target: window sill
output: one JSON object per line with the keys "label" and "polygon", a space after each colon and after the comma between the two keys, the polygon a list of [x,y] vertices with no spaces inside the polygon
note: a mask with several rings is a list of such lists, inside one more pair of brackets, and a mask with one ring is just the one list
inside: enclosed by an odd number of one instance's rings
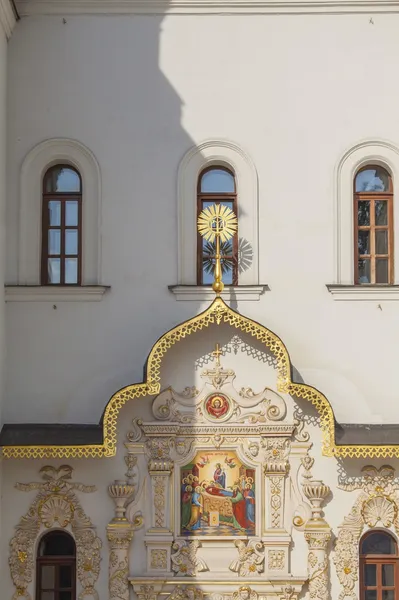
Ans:
{"label": "window sill", "polygon": [[[174,294],[177,301],[201,301],[203,300],[210,301],[215,297],[215,293],[210,286],[180,285],[169,286],[169,290]],[[241,285],[236,286],[226,286],[221,295],[223,299],[232,300],[259,301],[261,295],[266,291],[270,291],[268,285]]]}
{"label": "window sill", "polygon": [[81,286],[35,286],[5,285],[5,301],[9,302],[94,302],[101,301],[103,296],[110,286],[93,285]]}
{"label": "window sill", "polygon": [[375,285],[331,284],[327,284],[326,286],[328,290],[332,295],[335,301],[399,301],[399,285]]}

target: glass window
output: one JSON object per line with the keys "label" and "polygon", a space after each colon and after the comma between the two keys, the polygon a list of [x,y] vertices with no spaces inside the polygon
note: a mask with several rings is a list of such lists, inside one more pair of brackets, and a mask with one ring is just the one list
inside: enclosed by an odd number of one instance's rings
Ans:
{"label": "glass window", "polygon": [[75,600],[76,596],[76,547],[75,542],[71,535],[64,531],[51,531],[44,536],[40,542],[38,550],[36,579],[37,583],[36,590],[36,600]]}
{"label": "glass window", "polygon": [[360,545],[360,600],[398,600],[396,588],[398,587],[398,567],[397,544],[394,538],[387,532],[378,530],[374,530],[366,533],[361,540]]}
{"label": "glass window", "polygon": [[390,176],[386,170],[378,166],[367,166],[359,171],[355,178],[354,192],[355,252],[355,284],[392,284],[394,279],[393,262],[393,204],[392,181]]}
{"label": "glass window", "polygon": [[41,280],[43,285],[79,285],[81,281],[82,235],[82,187],[80,174],[74,168],[64,165],[56,165],[48,170],[44,176],[43,185],[42,269]]}
{"label": "glass window", "polygon": [[[237,199],[235,179],[234,173],[225,167],[213,166],[201,171],[198,181],[197,204],[197,218],[205,208],[216,204],[227,206],[237,215]],[[197,243],[197,285],[211,285],[214,278],[216,243],[208,241],[198,234]],[[221,241],[221,258],[222,278],[225,285],[238,285],[238,238],[237,233],[232,239],[226,242]]]}

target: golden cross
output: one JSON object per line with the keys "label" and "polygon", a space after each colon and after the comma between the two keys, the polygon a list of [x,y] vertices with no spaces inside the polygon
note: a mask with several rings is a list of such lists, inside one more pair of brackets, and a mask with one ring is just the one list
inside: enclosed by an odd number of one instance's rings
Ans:
{"label": "golden cross", "polygon": [[220,347],[218,343],[216,343],[215,349],[212,353],[212,356],[214,356],[216,360],[216,366],[219,367],[220,367],[220,357],[223,353],[220,349]]}

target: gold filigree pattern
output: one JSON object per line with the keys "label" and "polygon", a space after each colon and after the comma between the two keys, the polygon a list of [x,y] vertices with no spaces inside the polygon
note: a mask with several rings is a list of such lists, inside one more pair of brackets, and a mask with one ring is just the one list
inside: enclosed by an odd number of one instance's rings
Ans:
{"label": "gold filigree pattern", "polygon": [[84,511],[75,493],[76,489],[82,492],[93,492],[96,488],[92,486],[86,486],[80,483],[73,483],[69,481],[72,476],[72,467],[64,465],[57,469],[51,466],[46,466],[39,470],[45,482],[36,482],[25,484],[16,484],[16,488],[22,491],[28,491],[37,490],[37,494],[30,506],[26,515],[21,518],[16,528],[16,532],[10,542],[9,565],[12,579],[16,590],[13,596],[13,600],[23,597],[30,599],[28,587],[32,580],[34,568],[34,548],[41,529],[55,526],[63,528],[70,527],[76,541],[77,575],[83,589],[79,595],[79,600],[83,600],[87,596],[98,599],[98,595],[94,587],[99,576],[101,556],[100,552],[102,544],[91,521]]}
{"label": "gold filigree pattern", "polygon": [[359,541],[365,526],[374,527],[380,524],[387,528],[394,526],[397,535],[399,532],[398,508],[399,504],[399,483],[395,477],[395,472],[392,467],[385,465],[378,469],[372,466],[367,466],[362,469],[362,478],[354,479],[348,483],[339,487],[348,491],[361,490],[350,512],[345,518],[339,529],[333,560],[342,589],[339,595],[339,600],[348,597],[357,600],[356,585],[358,580],[359,560]]}
{"label": "gold filigree pattern", "polygon": [[161,361],[170,348],[183,339],[214,324],[219,325],[223,323],[243,332],[257,340],[274,356],[278,373],[277,392],[284,393],[309,401],[319,413],[322,433],[322,451],[325,456],[368,458],[399,457],[399,445],[348,445],[336,446],[335,441],[334,415],[327,398],[320,392],[309,385],[296,383],[291,380],[291,364],[288,352],[282,340],[270,330],[254,321],[237,313],[224,302],[218,295],[210,306],[203,312],[179,325],[163,335],[154,345],[148,357],[145,381],[127,386],[112,396],[105,409],[103,420],[103,444],[74,446],[28,446],[7,446],[2,448],[4,458],[97,458],[114,456],[116,452],[117,432],[117,421],[120,410],[126,402],[142,397],[154,395],[160,393],[161,371]]}

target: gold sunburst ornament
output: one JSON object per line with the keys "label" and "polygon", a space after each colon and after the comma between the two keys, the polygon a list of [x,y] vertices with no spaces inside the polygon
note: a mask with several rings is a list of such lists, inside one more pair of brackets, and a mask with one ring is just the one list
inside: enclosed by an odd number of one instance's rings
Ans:
{"label": "gold sunburst ornament", "polygon": [[214,281],[212,285],[213,290],[219,295],[223,291],[224,285],[222,281],[222,277],[220,259],[220,240],[226,242],[233,237],[237,230],[238,224],[237,218],[233,211],[226,206],[219,204],[215,204],[204,209],[200,214],[198,218],[198,231],[206,240],[212,243],[216,240],[215,268],[214,275]]}

